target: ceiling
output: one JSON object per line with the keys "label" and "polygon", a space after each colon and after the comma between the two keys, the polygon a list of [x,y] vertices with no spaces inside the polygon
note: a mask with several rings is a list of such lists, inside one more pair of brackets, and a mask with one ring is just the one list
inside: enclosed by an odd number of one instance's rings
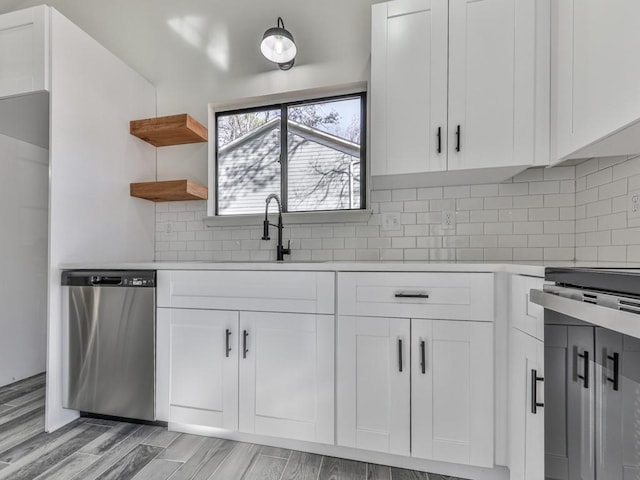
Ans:
{"label": "ceiling", "polygon": [[[368,66],[370,27],[370,6],[373,0],[110,0],[51,0],[47,3],[54,7],[153,83],[159,88],[184,85],[190,82],[210,85],[209,90],[235,83],[240,78],[273,71],[277,68],[260,56],[259,45],[263,32],[276,24],[277,16],[282,16],[286,26],[292,33],[299,47],[296,65],[358,62]],[[0,13],[40,4],[37,0],[0,0]]]}

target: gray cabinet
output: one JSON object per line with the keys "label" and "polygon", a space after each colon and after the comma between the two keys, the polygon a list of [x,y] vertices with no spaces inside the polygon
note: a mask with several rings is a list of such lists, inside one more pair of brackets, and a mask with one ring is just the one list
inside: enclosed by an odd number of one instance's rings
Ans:
{"label": "gray cabinet", "polygon": [[578,325],[545,325],[545,363],[546,367],[545,392],[545,477],[550,480],[626,480],[640,477],[640,405],[638,401],[640,393],[640,340],[601,328]]}

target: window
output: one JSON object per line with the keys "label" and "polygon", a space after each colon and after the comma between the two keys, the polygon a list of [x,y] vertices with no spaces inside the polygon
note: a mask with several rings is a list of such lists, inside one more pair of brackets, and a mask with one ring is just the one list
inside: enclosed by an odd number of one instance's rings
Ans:
{"label": "window", "polygon": [[298,212],[364,209],[365,148],[365,93],[218,113],[216,113],[216,215],[256,214],[264,212],[266,197],[273,192],[280,195],[284,212]]}

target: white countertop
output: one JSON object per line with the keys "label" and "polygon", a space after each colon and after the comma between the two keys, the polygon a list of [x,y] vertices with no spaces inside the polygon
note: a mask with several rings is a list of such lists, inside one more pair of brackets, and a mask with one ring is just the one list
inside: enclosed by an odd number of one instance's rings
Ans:
{"label": "white countertop", "polygon": [[502,272],[543,277],[546,267],[626,268],[640,268],[640,264],[601,262],[507,262],[493,263],[471,262],[384,262],[380,261],[344,262],[329,261],[325,262],[293,262],[289,261],[281,262],[270,261],[258,262],[217,262],[203,261],[201,262],[102,262],[68,263],[60,265],[60,269],[113,270],[246,270],[267,271],[271,270],[278,271],[286,270],[291,271],[329,271],[434,272]]}
{"label": "white countertop", "polygon": [[61,265],[60,269],[115,270],[119,269],[136,270],[235,270],[283,271],[345,271],[432,272],[503,272],[543,277],[545,265],[539,264],[461,262],[457,263],[427,262],[279,262],[272,261],[258,262],[208,262],[147,262],[99,263],[70,263]]}

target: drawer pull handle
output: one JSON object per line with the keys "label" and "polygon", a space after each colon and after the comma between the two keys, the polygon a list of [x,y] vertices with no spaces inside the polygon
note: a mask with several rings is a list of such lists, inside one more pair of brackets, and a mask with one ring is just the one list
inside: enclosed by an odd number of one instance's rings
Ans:
{"label": "drawer pull handle", "polygon": [[531,411],[533,414],[537,414],[537,408],[544,407],[544,403],[538,402],[537,387],[537,382],[544,382],[544,378],[538,376],[538,373],[536,369],[531,369]]}
{"label": "drawer pull handle", "polygon": [[230,329],[226,329],[226,357],[228,358],[230,355],[231,350],[230,341],[231,332]]}
{"label": "drawer pull handle", "polygon": [[398,339],[398,354],[399,368],[399,372],[403,372],[403,348],[402,339]]}
{"label": "drawer pull handle", "polygon": [[246,359],[248,351],[247,344],[247,338],[249,334],[245,329],[243,332],[243,359]]}
{"label": "drawer pull handle", "polygon": [[415,292],[414,293],[408,292],[398,292],[396,293],[395,294],[395,298],[418,298],[427,299],[429,298],[429,294],[425,293]]}

